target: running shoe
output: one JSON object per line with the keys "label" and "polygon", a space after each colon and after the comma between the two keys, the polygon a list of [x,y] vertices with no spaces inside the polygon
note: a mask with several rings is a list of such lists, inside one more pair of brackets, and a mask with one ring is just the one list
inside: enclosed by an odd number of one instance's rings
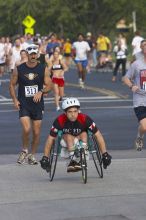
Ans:
{"label": "running shoe", "polygon": [[137,138],[135,141],[135,147],[137,151],[141,151],[144,146],[143,139],[144,138],[138,137]]}
{"label": "running shoe", "polygon": [[82,170],[80,162],[74,161],[74,165],[75,171],[78,171]]}
{"label": "running shoe", "polygon": [[38,163],[33,154],[29,154],[28,157],[28,164],[33,165],[37,165]]}
{"label": "running shoe", "polygon": [[80,85],[80,86],[83,90],[85,87],[84,82],[81,82]]}
{"label": "running shoe", "polygon": [[82,83],[82,79],[80,77],[78,81],[79,85]]}
{"label": "running shoe", "polygon": [[28,154],[24,151],[22,151],[19,155],[17,162],[17,163],[22,164],[24,164],[27,156]]}
{"label": "running shoe", "polygon": [[60,107],[58,107],[60,106],[56,107],[56,111],[60,111]]}

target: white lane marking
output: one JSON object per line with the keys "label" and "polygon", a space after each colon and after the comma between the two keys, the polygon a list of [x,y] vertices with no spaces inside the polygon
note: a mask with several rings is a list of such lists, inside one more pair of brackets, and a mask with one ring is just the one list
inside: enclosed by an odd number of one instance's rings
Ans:
{"label": "white lane marking", "polygon": [[[128,99],[122,100],[124,99],[117,99],[119,100],[115,99],[116,100],[112,99],[114,100],[110,99],[107,99],[109,100],[103,99],[104,100],[99,99],[99,100],[80,100],[81,103],[106,103],[121,102],[132,102],[132,99]],[[0,102],[0,105],[13,105],[13,102],[12,101],[9,101],[5,102]],[[49,101],[44,101],[45,104],[54,104],[54,99]],[[90,97],[88,98],[90,99]]]}
{"label": "white lane marking", "polygon": [[[103,99],[117,99],[117,97],[115,96],[96,96],[92,97],[76,97],[80,100],[86,100],[91,99],[89,100]],[[3,96],[0,95],[0,102],[6,102],[4,101],[8,102],[12,102],[12,99],[11,98],[7,98]],[[44,98],[44,101],[54,101],[54,97],[49,97],[51,98]],[[64,97],[63,99],[65,99]]]}
{"label": "white lane marking", "polygon": [[13,112],[18,112],[18,111],[14,109],[15,110],[0,110],[0,113]]}
{"label": "white lane marking", "polygon": [[82,107],[81,110],[84,109],[84,110],[88,110],[101,109],[126,109],[133,108],[133,106],[101,106],[97,107]]}
{"label": "white lane marking", "polygon": [[3,84],[1,83],[10,82],[10,79],[1,79],[0,82],[0,86]]}
{"label": "white lane marking", "polygon": [[[132,106],[102,106],[104,107],[101,106],[99,107],[82,107],[81,110],[89,110],[104,109],[130,109],[134,107]],[[15,110],[0,110],[0,113],[13,112],[18,112],[18,111],[14,109]],[[47,110],[44,111],[47,112]]]}
{"label": "white lane marking", "polygon": [[5,100],[3,101],[7,100],[7,98],[1,95],[0,96],[0,101],[2,101]]}

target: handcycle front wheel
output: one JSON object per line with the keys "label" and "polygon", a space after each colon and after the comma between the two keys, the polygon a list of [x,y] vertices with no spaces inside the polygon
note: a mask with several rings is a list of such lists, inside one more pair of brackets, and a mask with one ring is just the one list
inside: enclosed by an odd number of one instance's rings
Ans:
{"label": "handcycle front wheel", "polygon": [[95,136],[93,135],[91,135],[90,138],[90,152],[92,156],[93,161],[98,174],[100,178],[103,178],[103,174],[102,163],[102,159],[98,144]]}
{"label": "handcycle front wheel", "polygon": [[57,148],[55,144],[55,141],[51,149],[50,154],[50,159],[49,157],[50,165],[50,170],[49,174],[50,178],[50,181],[54,181],[53,180],[55,174],[57,162],[58,156]]}
{"label": "handcycle front wheel", "polygon": [[84,183],[86,184],[87,182],[87,164],[85,152],[84,148],[81,148],[80,151],[80,162],[82,170],[82,178]]}

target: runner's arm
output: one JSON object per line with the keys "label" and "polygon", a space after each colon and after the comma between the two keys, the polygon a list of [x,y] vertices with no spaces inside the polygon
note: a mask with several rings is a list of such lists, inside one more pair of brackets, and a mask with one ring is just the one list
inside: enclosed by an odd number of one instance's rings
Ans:
{"label": "runner's arm", "polygon": [[35,103],[40,102],[41,98],[44,93],[48,93],[49,90],[50,92],[52,85],[51,79],[49,75],[48,67],[45,68],[44,79],[44,88],[43,88],[34,95],[33,100]]}
{"label": "runner's arm", "polygon": [[130,80],[126,75],[123,79],[123,82],[133,91],[131,92],[136,92],[140,89],[139,88],[138,86],[133,84],[132,81],[133,80]]}
{"label": "runner's arm", "polygon": [[9,87],[9,91],[14,103],[15,108],[19,110],[20,106],[20,104],[16,96],[16,94],[15,90],[16,92],[15,88],[17,84],[18,80],[18,72],[16,66],[15,69],[14,69],[12,74],[11,77]]}
{"label": "runner's arm", "polygon": [[64,61],[62,59],[60,62],[63,68],[63,70],[65,73],[68,69],[68,68]]}

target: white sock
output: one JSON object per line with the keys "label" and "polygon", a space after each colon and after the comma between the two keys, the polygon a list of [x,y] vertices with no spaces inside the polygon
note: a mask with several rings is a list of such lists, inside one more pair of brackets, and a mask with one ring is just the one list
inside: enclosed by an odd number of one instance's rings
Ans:
{"label": "white sock", "polygon": [[138,130],[137,137],[137,138],[141,137],[139,138],[144,138],[144,134],[140,134],[140,132]]}
{"label": "white sock", "polygon": [[25,150],[23,147],[22,151],[26,153],[27,155],[28,153],[28,149],[25,148]]}

